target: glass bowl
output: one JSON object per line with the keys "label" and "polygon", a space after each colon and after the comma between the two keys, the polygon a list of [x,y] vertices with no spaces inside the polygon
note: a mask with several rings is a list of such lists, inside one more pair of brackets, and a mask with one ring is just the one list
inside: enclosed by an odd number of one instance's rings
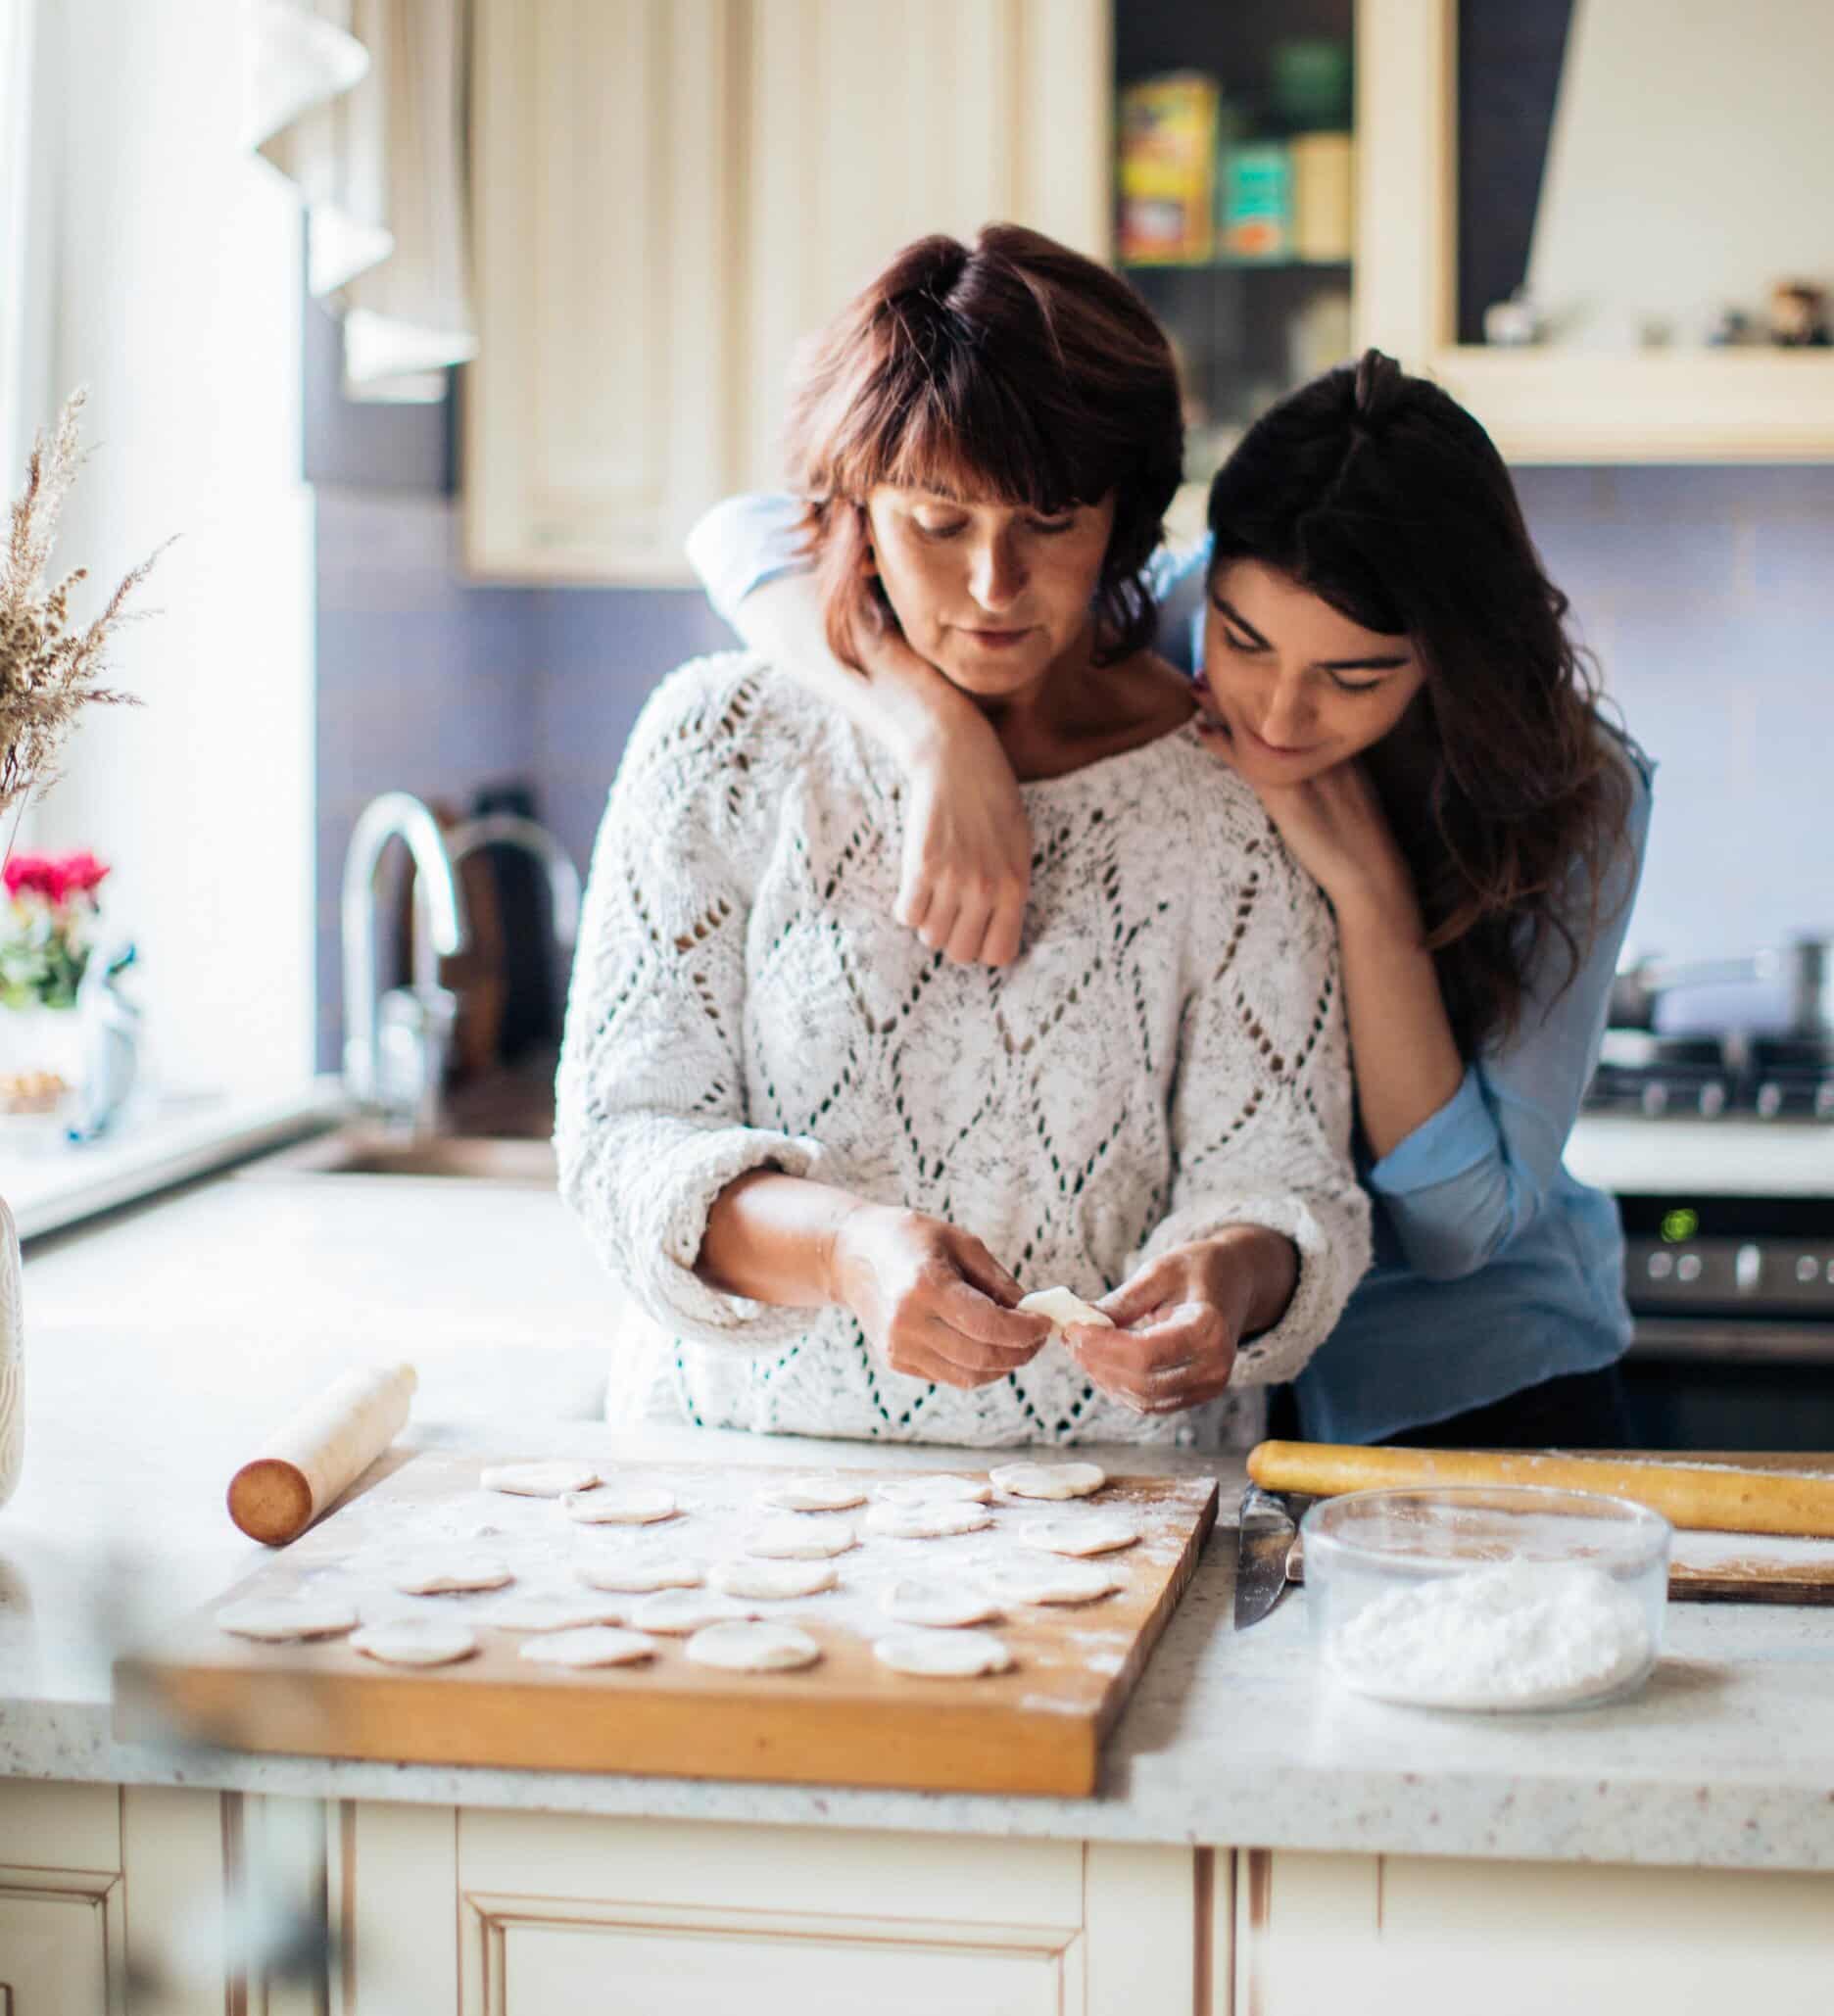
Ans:
{"label": "glass bowl", "polygon": [[1338,1683],[1365,1696],[1414,1706],[1492,1712],[1585,1705],[1630,1693],[1646,1679],[1661,1655],[1671,1527],[1664,1516],[1618,1497],[1539,1487],[1472,1486],[1368,1490],[1318,1501],[1302,1518],[1306,1606],[1320,1661]]}

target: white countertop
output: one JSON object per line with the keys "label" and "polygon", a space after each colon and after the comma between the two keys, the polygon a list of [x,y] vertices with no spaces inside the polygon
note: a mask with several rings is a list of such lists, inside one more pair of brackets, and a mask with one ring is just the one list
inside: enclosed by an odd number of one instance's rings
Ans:
{"label": "white countertop", "polygon": [[[922,1794],[254,1756],[116,1745],[110,1733],[108,1662],[125,1635],[210,1599],[261,1556],[222,1512],[223,1484],[262,1428],[353,1362],[411,1355],[423,1381],[406,1440],[416,1448],[757,1463],[831,1460],[918,1467],[951,1460],[932,1449],[796,1443],[689,1430],[619,1433],[597,1421],[616,1297],[552,1194],[397,1178],[231,1176],[37,1248],[26,1264],[28,1441],[22,1492],[0,1514],[0,1773],[52,1779],[202,1784],[307,1795],[730,1821],[1413,1853],[1834,1870],[1834,1609],[1670,1606],[1665,1663],[1636,1700],[1599,1710],[1498,1718],[1441,1716],[1360,1702],[1323,1684],[1310,1655],[1302,1591],[1241,1637],[1232,1632],[1231,1536],[1218,1530],[1109,1747],[1100,1794],[1087,1801]],[[1127,1453],[1129,1467],[1218,1471],[1228,1519],[1239,1491],[1239,1461]]]}

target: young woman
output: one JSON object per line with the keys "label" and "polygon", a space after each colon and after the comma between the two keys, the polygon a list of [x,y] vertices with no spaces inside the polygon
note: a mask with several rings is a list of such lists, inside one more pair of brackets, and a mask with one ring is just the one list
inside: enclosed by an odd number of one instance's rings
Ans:
{"label": "young woman", "polygon": [[[1561,1157],[1597,1052],[1648,827],[1650,766],[1600,715],[1595,687],[1566,626],[1568,602],[1540,569],[1505,466],[1477,422],[1440,390],[1374,353],[1299,390],[1256,423],[1212,487],[1205,547],[1181,567],[1161,554],[1153,575],[1168,607],[1202,593],[1193,635],[1204,741],[1227,787],[1244,783],[1332,906],[1339,936],[1356,1091],[1358,1168],[1376,1202],[1376,1266],[1294,1388],[1298,1428],[1314,1440],[1614,1445],[1630,1439],[1616,1365],[1630,1337],[1616,1205],[1569,1176]],[[817,648],[789,500],[746,499],[720,507],[696,529],[690,553],[720,609],[762,650],[795,639],[780,661],[880,739],[901,766],[912,806],[897,914],[928,945],[998,968],[1027,940],[1028,867],[1038,839],[990,738],[886,629],[860,636],[857,672]]]}
{"label": "young woman", "polygon": [[[625,754],[596,850],[557,1086],[562,1192],[648,1319],[621,1331],[613,1414],[792,1432],[991,1444],[1117,1439],[1217,1444],[1254,1439],[1266,1384],[1292,1376],[1334,1323],[1368,1257],[1368,1208],[1351,1163],[1349,1068],[1329,913],[1238,779],[1218,771],[1198,737],[1189,682],[1145,648],[1157,614],[1140,576],[1177,478],[1182,436],[1171,353],[1137,297],[1101,268],[1028,231],[994,226],[972,249],[936,237],[906,250],[829,330],[796,393],[790,431],[816,575],[816,623],[837,638],[892,627],[996,743],[1039,843],[1026,950],[1001,968],[947,963],[892,919],[902,811],[895,766],[781,668],[737,654],[684,666],[652,697]],[[1114,1326],[1072,1326],[1062,1340],[1020,1301],[1018,1276],[1098,1301]]]}

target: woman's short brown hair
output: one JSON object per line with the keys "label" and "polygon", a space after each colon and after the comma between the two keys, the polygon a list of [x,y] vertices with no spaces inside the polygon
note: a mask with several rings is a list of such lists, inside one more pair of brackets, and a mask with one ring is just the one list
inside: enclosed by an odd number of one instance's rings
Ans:
{"label": "woman's short brown hair", "polygon": [[1168,341],[1139,296],[1115,274],[1036,231],[997,222],[981,230],[972,249],[941,234],[912,243],[816,338],[793,384],[787,438],[792,482],[806,501],[804,527],[817,571],[831,646],[845,662],[859,664],[856,631],[882,629],[892,618],[880,583],[865,570],[867,496],[880,484],[928,488],[974,500],[990,499],[1052,513],[1114,496],[1116,514],[1095,596],[1106,662],[1140,648],[1152,636],[1157,612],[1143,574],[1182,471],[1182,429],[1175,365]]}

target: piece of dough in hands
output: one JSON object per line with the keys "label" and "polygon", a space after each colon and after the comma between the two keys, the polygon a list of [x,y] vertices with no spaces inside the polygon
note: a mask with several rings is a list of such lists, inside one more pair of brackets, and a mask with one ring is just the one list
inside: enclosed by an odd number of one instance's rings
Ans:
{"label": "piece of dough in hands", "polygon": [[1060,1335],[1068,1325],[1076,1324],[1099,1327],[1115,1327],[1112,1319],[1066,1287],[1059,1285],[1033,1292],[1023,1297],[1017,1306],[1020,1311],[1044,1315],[1051,1323],[1054,1333]]}

